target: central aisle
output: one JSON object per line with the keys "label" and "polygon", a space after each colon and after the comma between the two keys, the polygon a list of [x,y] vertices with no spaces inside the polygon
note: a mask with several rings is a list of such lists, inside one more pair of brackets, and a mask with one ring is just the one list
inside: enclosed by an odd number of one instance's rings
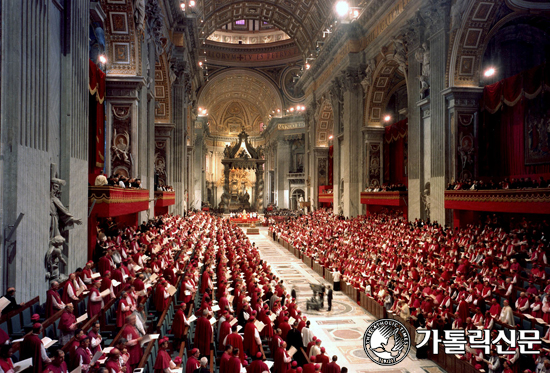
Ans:
{"label": "central aisle", "polygon": [[249,235],[250,242],[255,242],[260,252],[261,258],[270,264],[275,274],[283,280],[288,292],[294,287],[297,293],[298,308],[311,320],[311,329],[318,338],[320,338],[330,358],[334,355],[338,356],[337,364],[341,367],[347,367],[350,373],[378,372],[395,373],[401,372],[422,373],[438,373],[443,371],[430,360],[417,360],[412,350],[407,358],[398,365],[391,367],[380,366],[370,360],[366,355],[362,346],[365,329],[376,319],[341,292],[334,292],[332,312],[327,312],[326,295],[325,299],[325,309],[318,311],[306,310],[306,300],[313,295],[308,283],[329,285],[329,283],[280,245],[269,238],[267,228],[261,226],[259,235]]}

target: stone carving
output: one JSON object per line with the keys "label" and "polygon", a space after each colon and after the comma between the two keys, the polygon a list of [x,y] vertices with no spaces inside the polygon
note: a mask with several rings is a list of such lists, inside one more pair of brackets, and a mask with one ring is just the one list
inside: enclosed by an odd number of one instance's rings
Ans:
{"label": "stone carving", "polygon": [[456,30],[460,27],[463,15],[465,11],[466,5],[469,3],[466,1],[456,1],[454,5],[452,5],[450,13],[451,19],[450,30],[451,32]]}
{"label": "stone carving", "polygon": [[407,53],[406,50],[406,46],[403,40],[397,37],[394,37],[391,39],[394,44],[395,49],[394,54],[394,58],[405,73],[407,71],[406,68],[407,63],[406,58]]}
{"label": "stone carving", "polygon": [[113,143],[111,147],[114,159],[120,159],[126,163],[130,164],[129,153],[129,148],[130,138],[128,132],[126,131],[118,136],[115,128],[113,138]]}
{"label": "stone carving", "polygon": [[420,48],[415,52],[415,57],[416,61],[422,64],[422,75],[426,77],[427,79],[430,75],[430,51],[428,47],[427,43],[424,42]]}
{"label": "stone carving", "polygon": [[420,91],[419,89],[420,94],[420,98],[422,99],[426,98],[429,94],[429,85],[425,76],[422,75],[418,77],[420,84]]}
{"label": "stone carving", "polygon": [[430,182],[426,182],[424,190],[422,194],[422,200],[424,204],[424,207],[426,215],[426,220],[429,221],[430,219]]}
{"label": "stone carving", "polygon": [[151,32],[149,33],[155,44],[156,50],[156,55],[157,59],[163,54],[164,50],[164,44],[163,39],[165,39],[164,30],[164,17],[162,13],[162,10],[157,0],[147,0],[146,11],[148,24]]}
{"label": "stone carving", "polygon": [[145,27],[145,0],[135,0],[134,3],[134,17],[136,30],[137,30],[139,34],[143,35]]}
{"label": "stone carving", "polygon": [[374,58],[373,59],[369,59],[367,62],[367,66],[365,70],[365,76],[361,82],[361,84],[363,88],[364,93],[366,96],[369,87],[373,84],[373,74],[376,67],[376,62]]}
{"label": "stone carving", "polygon": [[74,217],[62,203],[59,199],[61,195],[61,186],[65,185],[65,181],[58,178],[56,165],[52,163],[51,168],[50,201],[50,223],[49,246],[48,250],[45,256],[46,278],[49,282],[58,281],[63,281],[68,278],[66,274],[61,273],[60,264],[67,264],[63,250],[63,246],[66,240],[62,234],[75,227],[73,225],[82,225],[82,220]]}

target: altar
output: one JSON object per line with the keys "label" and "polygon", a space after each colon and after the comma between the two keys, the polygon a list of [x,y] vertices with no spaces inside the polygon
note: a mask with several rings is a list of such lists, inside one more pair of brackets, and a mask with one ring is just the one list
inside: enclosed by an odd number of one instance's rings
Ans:
{"label": "altar", "polygon": [[[222,162],[224,167],[223,190],[219,207],[224,213],[247,210],[261,211],[263,207],[263,165],[265,161],[263,158],[263,151],[261,147],[255,149],[248,141],[248,134],[243,130],[239,135],[237,141],[231,145],[226,145]],[[255,178],[253,198],[250,197],[244,177],[235,177],[239,174],[250,172],[251,171],[255,173]]]}

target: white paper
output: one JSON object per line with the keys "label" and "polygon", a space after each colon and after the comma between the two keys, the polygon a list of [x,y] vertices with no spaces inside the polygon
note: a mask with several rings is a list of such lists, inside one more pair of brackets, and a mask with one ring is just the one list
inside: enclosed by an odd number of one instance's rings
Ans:
{"label": "white paper", "polygon": [[175,294],[177,290],[174,286],[169,286],[171,287],[167,288],[167,292],[171,295],[169,296],[174,296],[174,294]]}
{"label": "white paper", "polygon": [[191,315],[191,316],[188,320],[189,323],[193,322],[198,319],[197,318],[195,315]]}
{"label": "white paper", "polygon": [[184,293],[185,296],[190,296],[191,294],[192,293],[188,290],[185,290]]}
{"label": "white paper", "polygon": [[82,367],[83,366],[79,365],[72,371],[70,372],[73,373],[81,373],[82,371]]}
{"label": "white paper", "polygon": [[113,287],[117,287],[122,283],[116,280],[112,280],[112,285]]}
{"label": "white paper", "polygon": [[113,348],[114,350],[114,347],[107,347],[105,348],[101,351],[105,354],[106,354],[110,353]]}
{"label": "white paper", "polygon": [[48,337],[44,337],[43,339],[42,337],[42,341],[44,345],[45,349],[47,349],[57,342],[57,340],[53,340]]}
{"label": "white paper", "polygon": [[237,332],[239,332],[242,328],[243,327],[239,325],[238,327],[237,325]]}
{"label": "white paper", "polygon": [[0,312],[12,302],[5,297],[1,297],[0,300]]}
{"label": "white paper", "polygon": [[85,321],[87,318],[88,320],[88,314],[86,313],[76,319],[76,323],[79,323]]}
{"label": "white paper", "polygon": [[213,325],[217,322],[216,321],[215,317],[213,317],[209,320],[212,326]]}
{"label": "white paper", "polygon": [[137,272],[141,270],[142,269],[139,265],[135,265],[133,268],[134,272]]}
{"label": "white paper", "polygon": [[33,360],[32,358],[28,358],[28,359],[20,361],[16,363],[14,363],[13,368],[14,372],[20,372],[32,366],[33,366]]}
{"label": "white paper", "polygon": [[97,351],[94,355],[90,363],[90,365],[94,365],[99,359],[103,354],[103,352],[101,351]]}
{"label": "white paper", "polygon": [[104,291],[100,293],[100,295],[102,298],[107,296],[110,295],[110,289],[108,289],[104,290]]}
{"label": "white paper", "polygon": [[270,370],[274,364],[274,361],[264,361],[264,362],[267,366]]}
{"label": "white paper", "polygon": [[21,339],[12,340],[12,343],[18,343],[23,342],[24,338],[19,338]]}
{"label": "white paper", "polygon": [[293,345],[288,351],[289,356],[292,357],[297,351],[295,347]]}
{"label": "white paper", "polygon": [[160,334],[148,334],[144,336],[141,342],[141,346],[142,346],[147,343],[153,340],[155,340],[159,338]]}
{"label": "white paper", "polygon": [[297,319],[295,319],[292,317],[290,317],[289,322],[288,320],[289,325],[293,325],[296,320]]}
{"label": "white paper", "polygon": [[238,321],[238,320],[237,318],[233,318],[230,322],[230,325],[231,327],[235,325]]}
{"label": "white paper", "polygon": [[212,307],[212,311],[215,312],[219,311],[220,309],[219,305],[216,305]]}
{"label": "white paper", "polygon": [[95,279],[101,276],[102,275],[98,272],[96,272],[92,274],[91,277],[93,279]]}
{"label": "white paper", "polygon": [[265,325],[264,323],[258,320],[257,319],[254,323],[254,324],[256,327],[258,331],[259,332],[260,332],[264,329]]}
{"label": "white paper", "polygon": [[183,371],[183,366],[182,368],[177,368],[169,370],[173,373],[182,373]]}
{"label": "white paper", "polygon": [[271,315],[270,313],[269,319],[273,322],[277,317],[277,315],[273,313]]}

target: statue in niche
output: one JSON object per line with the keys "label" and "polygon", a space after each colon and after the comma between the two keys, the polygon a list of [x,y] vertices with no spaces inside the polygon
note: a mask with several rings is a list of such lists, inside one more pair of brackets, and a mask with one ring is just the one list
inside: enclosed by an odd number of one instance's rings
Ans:
{"label": "statue in niche", "polygon": [[403,40],[393,36],[392,41],[394,44],[395,49],[394,54],[394,58],[398,63],[400,67],[402,67],[403,71],[406,71],[406,49],[405,44]]}
{"label": "statue in niche", "polygon": [[430,76],[430,51],[426,42],[422,43],[422,47],[418,49],[415,53],[415,57],[416,61],[422,64],[422,76],[423,76],[427,78]]}
{"label": "statue in niche", "polygon": [[230,158],[230,149],[229,145],[226,145],[224,149],[223,156],[224,154],[224,158]]}
{"label": "statue in niche", "polygon": [[142,34],[144,33],[145,15],[146,15],[145,8],[145,0],[135,0],[134,3],[134,14],[135,26],[138,33]]}
{"label": "statue in niche", "polygon": [[367,95],[368,89],[373,83],[373,74],[376,66],[376,62],[375,59],[369,59],[367,62],[367,66],[365,72],[365,76],[363,80],[361,82],[365,96]]}
{"label": "statue in niche", "polygon": [[129,156],[129,143],[130,141],[128,132],[126,131],[122,134],[118,134],[115,129],[113,137],[113,144],[111,147],[114,157],[119,159],[129,164],[130,163]]}
{"label": "statue in niche", "polygon": [[422,75],[418,77],[420,84],[420,89],[419,94],[420,92],[420,98],[423,99],[429,96],[429,85],[427,81],[427,78],[423,75]]}
{"label": "statue in niche", "polygon": [[65,185],[65,181],[57,178],[57,174],[56,165],[52,163],[51,168],[50,203],[50,223],[49,248],[45,257],[46,279],[50,281],[63,281],[67,278],[66,274],[62,274],[60,268],[60,263],[67,264],[65,257],[62,251],[63,246],[66,241],[62,234],[78,225],[82,225],[82,220],[74,217],[62,203],[59,199],[61,195],[61,186]]}
{"label": "statue in niche", "polygon": [[429,223],[430,219],[430,184],[428,181],[425,185],[425,188],[422,194],[422,200],[424,204],[424,207],[426,215],[426,219]]}

